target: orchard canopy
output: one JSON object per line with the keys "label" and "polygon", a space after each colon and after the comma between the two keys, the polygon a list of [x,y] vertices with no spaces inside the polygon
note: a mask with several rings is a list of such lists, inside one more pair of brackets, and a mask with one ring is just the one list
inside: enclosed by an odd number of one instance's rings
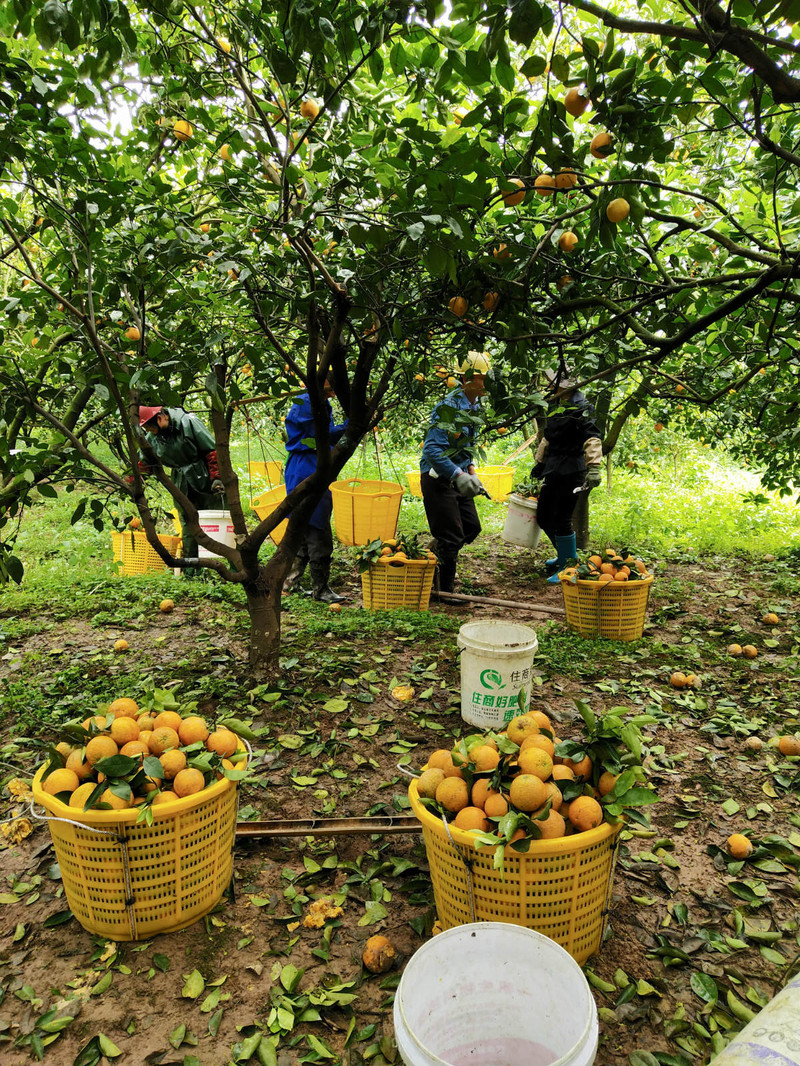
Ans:
{"label": "orchard canopy", "polygon": [[[316,499],[377,422],[400,424],[410,397],[430,403],[441,391],[437,368],[449,370],[468,349],[491,351],[500,375],[492,415],[495,427],[522,425],[541,411],[540,370],[564,361],[595,399],[609,454],[627,418],[646,410],[652,421],[724,443],[763,470],[766,484],[789,492],[796,469],[800,271],[800,0],[717,3],[451,2],[145,3],[17,0],[0,11],[0,387],[0,557],[6,576],[21,576],[11,551],[19,511],[34,488],[52,495],[54,481],[94,483],[88,513],[100,522],[104,494],[128,494],[154,538],[146,488],[121,481],[136,465],[132,414],[138,402],[209,408],[239,541],[216,566],[227,580],[258,581],[258,550],[273,523],[292,511],[288,556]],[[283,412],[297,388],[309,386],[323,441],[321,382],[329,369],[349,422],[348,434],[274,518],[247,530],[226,448],[233,415],[240,400],[259,395]]]}

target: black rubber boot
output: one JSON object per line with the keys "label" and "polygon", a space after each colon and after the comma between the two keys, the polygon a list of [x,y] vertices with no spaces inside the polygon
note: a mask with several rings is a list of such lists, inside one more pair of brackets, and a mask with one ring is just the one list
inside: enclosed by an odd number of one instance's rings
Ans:
{"label": "black rubber boot", "polygon": [[328,603],[340,603],[346,598],[334,592],[329,585],[329,580],[330,566],[320,563],[310,564],[310,570],[312,582],[313,598],[316,601]]}
{"label": "black rubber boot", "polygon": [[454,591],[454,587],[457,564],[457,558],[452,559],[440,559],[438,566],[437,573],[438,588],[440,592],[446,593]]}
{"label": "black rubber boot", "polygon": [[301,581],[307,565],[307,559],[301,559],[296,555],[290,570],[283,584],[283,592],[289,594],[301,591]]}

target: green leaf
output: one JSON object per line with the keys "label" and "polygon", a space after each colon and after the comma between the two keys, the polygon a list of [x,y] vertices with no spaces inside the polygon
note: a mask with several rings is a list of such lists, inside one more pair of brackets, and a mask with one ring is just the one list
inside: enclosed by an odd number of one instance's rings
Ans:
{"label": "green leaf", "polygon": [[335,698],[330,699],[323,705],[323,709],[332,714],[341,713],[349,708],[349,701],[336,696]]}
{"label": "green leaf", "polygon": [[690,975],[690,986],[695,993],[697,995],[707,1003],[716,1003],[719,996],[719,991],[715,980],[708,975],[701,972],[695,971]]}
{"label": "green leaf", "polygon": [[91,989],[91,996],[99,996],[106,992],[113,982],[113,975],[112,971],[109,971],[99,979]]}
{"label": "green leaf", "polygon": [[185,1024],[178,1024],[170,1033],[168,1038],[171,1046],[177,1050],[183,1042],[187,1030]]}
{"label": "green leaf", "polygon": [[181,994],[183,998],[196,999],[203,993],[205,986],[205,981],[201,973],[196,969],[189,975],[184,975],[184,985]]}
{"label": "green leaf", "polygon": [[299,969],[291,964],[288,964],[281,969],[279,980],[281,984],[287,992],[292,993],[296,990],[304,973],[304,969]]}
{"label": "green leaf", "polygon": [[103,1033],[98,1033],[97,1038],[100,1050],[108,1058],[115,1058],[122,1055],[122,1051]]}

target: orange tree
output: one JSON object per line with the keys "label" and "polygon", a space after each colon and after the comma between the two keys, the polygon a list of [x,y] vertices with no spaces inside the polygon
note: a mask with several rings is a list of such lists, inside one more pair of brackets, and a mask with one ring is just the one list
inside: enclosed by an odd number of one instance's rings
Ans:
{"label": "orange tree", "polygon": [[[794,36],[786,21],[794,5],[761,5],[757,16],[706,4],[636,22],[581,0],[550,6],[533,1],[454,3],[446,20],[437,4],[309,2],[263,9],[259,5],[47,3],[40,11],[22,0],[1,16],[5,122],[0,131],[3,312],[0,522],[5,533],[4,574],[19,579],[21,568],[11,552],[16,518],[33,485],[52,494],[52,480],[91,476],[97,490],[129,494],[157,551],[173,565],[157,538],[150,488],[137,474],[136,404],[177,404],[200,389],[206,398],[238,544],[201,564],[244,588],[252,622],[251,662],[256,667],[275,665],[280,639],[280,587],[315,502],[385,411],[401,419],[403,402],[469,349],[490,348],[508,384],[498,421],[512,424],[540,410],[534,373],[562,358],[595,395],[608,453],[629,416],[646,408],[668,422],[676,403],[726,436],[736,427],[778,485],[793,471],[795,423],[788,388],[798,371],[793,341],[797,299]],[[308,387],[317,422],[319,469],[266,521],[247,526],[229,448],[233,411],[245,392],[276,401]],[[328,448],[320,385],[330,369],[350,425],[337,446]],[[192,507],[161,468],[155,477],[184,508],[199,542],[209,547]],[[266,565],[258,553],[271,529],[288,514],[289,533]],[[96,495],[88,504],[99,523],[103,502]]]}

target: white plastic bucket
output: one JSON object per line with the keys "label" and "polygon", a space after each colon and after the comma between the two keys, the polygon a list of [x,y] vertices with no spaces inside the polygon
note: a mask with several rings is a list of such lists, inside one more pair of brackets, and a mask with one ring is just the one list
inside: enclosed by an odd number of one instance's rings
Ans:
{"label": "white plastic bucket", "polygon": [[457,640],[461,653],[461,670],[462,718],[467,723],[489,729],[498,728],[526,710],[530,702],[533,659],[539,645],[535,632],[526,626],[500,621],[468,622],[460,628]]}
{"label": "white plastic bucket", "polygon": [[594,999],[580,967],[562,947],[535,930],[496,921],[458,926],[440,934],[422,946],[407,963],[395,996],[393,1015],[397,1047],[406,1066],[571,1066],[592,1066],[598,1047],[598,1022]]}
{"label": "white plastic bucket", "polygon": [[[216,540],[231,547],[236,547],[235,534],[230,512],[223,510],[199,510],[198,515],[199,525],[206,534]],[[198,558],[217,558],[218,554],[198,545]]]}
{"label": "white plastic bucket", "polygon": [[779,1063],[783,1066],[800,1066],[800,977],[796,977],[739,1032],[728,1046],[713,1061],[715,1066],[751,1066],[759,1064]]}
{"label": "white plastic bucket", "polygon": [[528,499],[512,493],[508,499],[508,509],[503,534],[504,542],[532,549],[537,548],[541,535],[541,530],[536,520],[537,508],[537,499]]}

